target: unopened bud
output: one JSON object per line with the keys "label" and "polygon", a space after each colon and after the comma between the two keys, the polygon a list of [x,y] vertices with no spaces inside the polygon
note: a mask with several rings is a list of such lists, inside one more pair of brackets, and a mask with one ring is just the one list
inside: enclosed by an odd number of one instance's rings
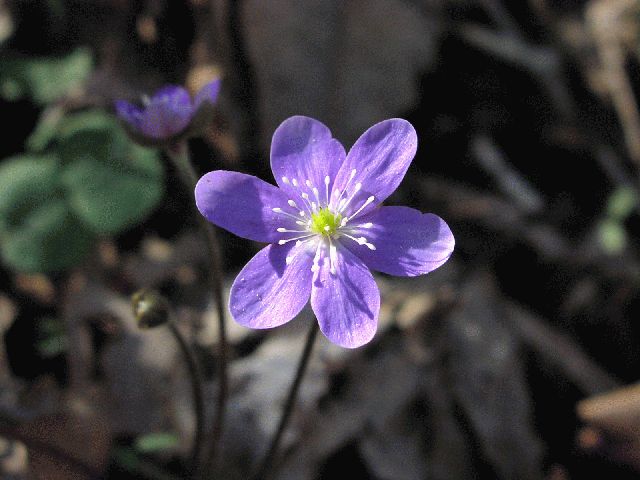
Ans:
{"label": "unopened bud", "polygon": [[169,302],[158,291],[143,289],[133,294],[131,298],[132,304],[132,310],[139,328],[144,329],[153,328],[167,323],[170,319],[170,309]]}

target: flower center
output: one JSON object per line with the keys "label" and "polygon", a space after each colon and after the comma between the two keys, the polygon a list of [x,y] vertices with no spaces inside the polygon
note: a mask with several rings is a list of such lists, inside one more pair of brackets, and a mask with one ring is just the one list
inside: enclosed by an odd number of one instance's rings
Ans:
{"label": "flower center", "polygon": [[341,225],[342,217],[341,213],[333,213],[327,206],[311,214],[310,230],[314,233],[329,236],[333,236],[337,231]]}

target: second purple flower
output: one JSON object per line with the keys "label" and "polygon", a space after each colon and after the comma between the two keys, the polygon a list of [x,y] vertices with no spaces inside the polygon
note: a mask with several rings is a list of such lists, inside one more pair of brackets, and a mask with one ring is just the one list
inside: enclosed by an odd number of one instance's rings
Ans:
{"label": "second purple flower", "polygon": [[115,106],[118,117],[123,121],[130,135],[139,143],[145,145],[158,145],[169,144],[188,137],[208,120],[219,93],[221,81],[217,79],[205,84],[192,100],[186,89],[179,86],[169,85],[162,88],[149,97],[143,99],[142,105],[134,104],[124,100],[116,101]]}
{"label": "second purple flower", "polygon": [[401,119],[390,119],[374,125],[359,138],[347,154],[325,125],[309,117],[295,116],[284,121],[274,133],[271,150],[271,166],[279,188],[252,176],[230,171],[214,171],[203,176],[195,188],[196,203],[200,211],[209,221],[241,237],[270,244],[255,255],[238,275],[231,289],[230,310],[237,323],[252,328],[270,328],[284,324],[296,316],[309,300],[324,335],[331,341],[343,347],[354,348],[367,343],[376,333],[381,295],[369,269],[397,276],[414,276],[428,273],[445,263],[452,253],[455,242],[450,229],[441,218],[406,207],[379,206],[400,184],[416,152],[417,136],[411,124]]}

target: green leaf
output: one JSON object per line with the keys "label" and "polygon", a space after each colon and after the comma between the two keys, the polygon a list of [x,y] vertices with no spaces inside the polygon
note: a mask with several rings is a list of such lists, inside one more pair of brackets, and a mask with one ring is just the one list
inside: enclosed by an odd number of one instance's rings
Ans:
{"label": "green leaf", "polygon": [[139,436],[135,442],[135,446],[136,450],[142,453],[149,453],[167,450],[174,448],[178,445],[179,439],[176,434],[167,432],[159,432],[155,433],[152,433]]}
{"label": "green leaf", "polygon": [[614,191],[608,199],[607,210],[608,216],[618,220],[624,220],[630,215],[638,203],[638,197],[635,190],[629,187],[620,187]]}
{"label": "green leaf", "polygon": [[128,150],[125,155],[118,156],[117,144],[108,136],[96,132],[77,134],[72,139],[77,146],[85,145],[93,148],[78,149],[68,158],[72,161],[64,168],[62,179],[71,207],[76,215],[95,232],[102,234],[115,234],[139,222],[153,210],[163,196],[163,171],[157,152],[128,144]]}
{"label": "green leaf", "polygon": [[0,237],[1,254],[4,262],[17,270],[31,272],[49,272],[63,270],[75,265],[81,261],[89,250],[94,240],[93,236],[70,212],[66,201],[62,199],[52,198],[38,205],[32,205],[29,211],[24,212],[19,223],[14,223],[9,230],[5,231]]}
{"label": "green leaf", "polygon": [[59,180],[59,174],[60,163],[55,155],[23,155],[3,160],[0,166],[0,233],[21,223],[24,215],[35,206],[45,202],[55,195]]}
{"label": "green leaf", "polygon": [[63,163],[62,181],[73,212],[92,230],[100,234],[116,234],[138,223],[155,208],[163,195],[163,171],[157,151],[140,147],[130,141],[115,119],[101,111],[93,110],[70,116],[61,123],[56,137],[60,140],[58,151]]}
{"label": "green leaf", "polygon": [[92,109],[66,116],[60,123],[58,128],[57,137],[62,141],[67,140],[76,134],[88,131],[105,131],[122,133],[118,123],[114,117],[106,113],[102,110]]}
{"label": "green leaf", "polygon": [[61,108],[55,108],[50,110],[46,109],[40,117],[36,126],[27,139],[25,145],[27,150],[33,152],[41,152],[45,150],[57,133],[61,122],[63,118],[64,110]]}
{"label": "green leaf", "polygon": [[60,162],[55,155],[25,155],[4,160],[0,167],[0,253],[5,263],[18,270],[36,272],[61,270],[77,263],[89,249],[92,237],[82,225],[72,217],[59,187],[60,177]]}
{"label": "green leaf", "polygon": [[0,60],[0,95],[10,101],[17,100],[26,96],[31,98],[37,103],[42,105],[50,103],[67,94],[74,89],[81,87],[86,80],[92,68],[92,59],[89,50],[80,48],[62,58],[18,58]]}
{"label": "green leaf", "polygon": [[620,254],[626,246],[628,240],[627,233],[623,225],[616,220],[610,219],[606,219],[600,223],[598,233],[600,244],[605,253],[612,255]]}

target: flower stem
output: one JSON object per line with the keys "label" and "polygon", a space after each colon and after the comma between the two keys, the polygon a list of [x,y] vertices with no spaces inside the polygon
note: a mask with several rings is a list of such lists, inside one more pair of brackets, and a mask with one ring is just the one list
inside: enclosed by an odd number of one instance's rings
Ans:
{"label": "flower stem", "polygon": [[290,388],[281,419],[266,455],[256,473],[253,477],[254,480],[266,480],[272,473],[273,467],[280,444],[283,435],[294,408],[300,385],[310,359],[313,345],[318,331],[318,327],[317,322],[313,321],[307,336],[306,342],[301,356],[293,382]]}
{"label": "flower stem", "polygon": [[[226,312],[223,294],[222,256],[216,232],[212,225],[196,211],[198,222],[206,235],[208,254],[211,261],[210,281],[213,292],[217,310],[219,335],[218,344],[218,358],[217,367],[219,389],[212,431],[211,445],[205,471],[212,471],[216,465],[219,443],[223,430],[227,396],[227,347],[225,317]],[[173,162],[183,182],[191,194],[193,194],[198,178],[197,174],[190,160],[188,145],[184,141],[172,148],[167,149],[167,153]]]}
{"label": "flower stem", "polygon": [[188,371],[191,379],[192,393],[196,421],[196,425],[194,438],[190,460],[190,465],[193,471],[197,472],[201,469],[200,458],[200,454],[203,445],[205,418],[201,375],[194,355],[189,346],[186,340],[173,321],[167,322],[170,330],[179,345],[187,364]]}

